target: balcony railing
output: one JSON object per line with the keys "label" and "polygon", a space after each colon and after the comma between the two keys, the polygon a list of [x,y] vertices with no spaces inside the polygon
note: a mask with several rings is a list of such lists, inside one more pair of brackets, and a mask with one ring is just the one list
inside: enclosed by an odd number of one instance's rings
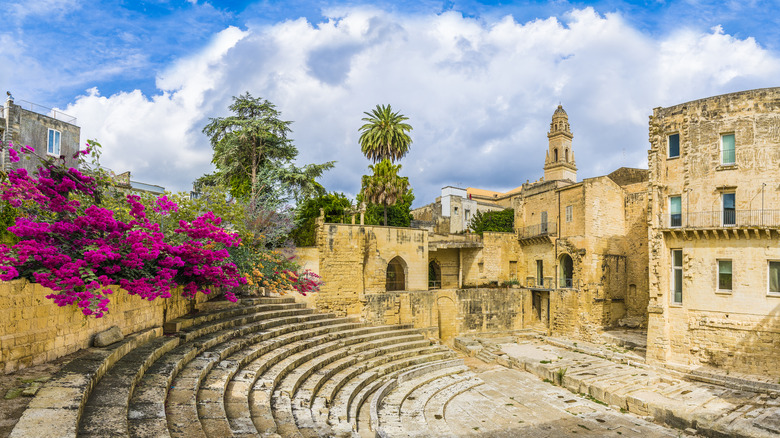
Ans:
{"label": "balcony railing", "polygon": [[62,121],[69,124],[75,125],[77,121],[76,117],[64,113],[55,109],[50,108],[31,102],[22,100],[18,100],[14,102],[20,107],[29,111],[45,115],[52,118]]}
{"label": "balcony railing", "polygon": [[549,289],[554,289],[554,285],[553,278],[549,277],[540,278],[534,277],[526,277],[526,282],[525,286],[528,288]]}
{"label": "balcony railing", "polygon": [[662,228],[711,228],[734,227],[780,227],[780,210],[732,210],[728,209],[718,211],[696,212],[666,215],[663,215]]}
{"label": "balcony railing", "polygon": [[572,288],[573,286],[573,278],[560,278],[559,281],[559,288]]}
{"label": "balcony railing", "polygon": [[528,238],[540,236],[553,235],[557,234],[557,226],[556,222],[546,222],[535,225],[532,225],[518,229],[518,237],[522,239],[523,238]]}
{"label": "balcony railing", "polygon": [[441,281],[431,280],[429,280],[428,290],[434,290],[441,289]]}

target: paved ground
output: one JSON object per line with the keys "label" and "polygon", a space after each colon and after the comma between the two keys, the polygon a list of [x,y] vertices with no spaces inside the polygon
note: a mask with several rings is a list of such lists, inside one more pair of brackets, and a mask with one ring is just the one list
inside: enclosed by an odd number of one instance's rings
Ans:
{"label": "paved ground", "polygon": [[[576,348],[564,348],[561,340],[528,338],[512,342],[501,340],[480,340],[485,349],[479,351],[477,357],[502,364],[512,369],[529,371],[539,379],[555,382],[570,391],[567,399],[576,399],[577,394],[587,394],[615,408],[614,412],[627,411],[682,430],[694,430],[705,436],[764,437],[780,437],[780,396],[776,392],[715,385],[691,380],[676,372],[650,367],[640,362],[631,362],[631,351],[615,351],[614,347],[604,346],[599,353],[603,356],[582,353],[585,346],[581,344]],[[611,361],[605,358],[615,354]],[[560,429],[562,433],[570,423]],[[524,382],[521,386],[532,385]]]}
{"label": "paved ground", "polygon": [[559,387],[543,381],[528,372],[511,369],[496,365],[474,369],[485,384],[458,395],[448,405],[445,411],[446,422],[454,435],[460,437],[470,436],[479,437],[555,437],[572,436],[595,437],[677,437],[686,435],[678,431],[651,423],[631,414],[624,414]]}

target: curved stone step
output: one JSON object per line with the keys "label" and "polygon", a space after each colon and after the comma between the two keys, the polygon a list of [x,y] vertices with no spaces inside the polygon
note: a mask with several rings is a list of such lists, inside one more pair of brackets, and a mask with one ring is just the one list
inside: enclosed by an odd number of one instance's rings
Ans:
{"label": "curved stone step", "polygon": [[179,343],[179,338],[171,337],[162,337],[153,340],[129,352],[112,367],[95,386],[92,396],[87,401],[79,427],[78,435],[82,437],[129,436],[128,419],[129,401],[136,384],[148,369],[159,357],[175,348]]}
{"label": "curved stone step", "polygon": [[[363,371],[367,367],[377,366],[388,361],[405,357],[409,357],[424,351],[434,351],[435,349],[427,339],[419,339],[380,348],[374,348],[336,360],[318,370],[306,379],[296,392],[293,403],[293,414],[299,430],[305,436],[320,436],[315,423],[313,410],[322,410],[326,404],[325,397],[319,396],[319,406],[315,408],[316,396],[320,389],[326,386],[331,387],[324,392],[336,391],[345,384],[347,380]],[[353,368],[356,364],[360,369]],[[324,424],[328,424],[325,419]]]}
{"label": "curved stone step", "polygon": [[[358,326],[341,331],[328,333],[320,336],[299,341],[289,345],[285,356],[261,373],[256,374],[255,382],[249,394],[251,409],[252,420],[259,433],[270,433],[277,432],[277,427],[272,407],[272,400],[275,389],[283,377],[296,366],[309,360],[317,355],[331,351],[345,341],[344,339],[352,335],[367,334],[380,332],[387,327],[372,327]],[[264,403],[256,403],[261,399]]]}
{"label": "curved stone step", "polygon": [[425,432],[426,436],[451,436],[453,435],[446,421],[446,409],[449,402],[457,396],[472,389],[484,384],[484,382],[478,376],[470,376],[467,378],[456,382],[442,389],[429,399],[424,411],[424,415],[417,419],[423,421],[424,429],[421,424],[420,430]]}
{"label": "curved stone step", "polygon": [[[225,430],[219,420],[225,416],[223,407],[219,412],[221,405],[216,406],[214,402],[224,397],[224,390],[206,388],[201,392],[200,385],[206,375],[212,368],[216,364],[229,355],[244,347],[254,344],[263,336],[258,337],[252,337],[244,339],[225,339],[220,343],[201,353],[194,359],[184,366],[181,371],[174,379],[166,401],[166,415],[170,432],[172,437],[182,437],[205,436],[204,425],[223,431]],[[323,326],[322,330],[329,331],[339,326],[330,324],[339,320],[320,319],[312,324]],[[355,323],[346,323],[346,327]],[[198,401],[199,394],[202,404]],[[216,420],[214,421],[200,421],[205,420]]]}
{"label": "curved stone step", "polygon": [[328,415],[328,422],[332,428],[345,429],[344,424],[349,424],[355,431],[356,425],[352,424],[349,417],[350,407],[355,397],[361,389],[375,380],[384,378],[389,374],[396,371],[414,367],[430,362],[451,358],[455,354],[446,348],[435,352],[410,358],[394,361],[367,371],[363,372],[341,388],[338,395],[333,402]]}
{"label": "curved stone step", "polygon": [[250,391],[258,377],[277,362],[294,353],[294,347],[289,347],[290,344],[332,332],[362,326],[349,318],[327,320],[334,326],[310,327],[306,326],[290,327],[294,330],[253,345],[245,351],[239,352],[243,357],[236,360],[240,366],[235,370],[230,370],[233,374],[227,385],[224,400],[224,409],[227,416],[227,420],[234,435],[248,435],[257,434],[250,409]]}
{"label": "curved stone step", "polygon": [[[354,355],[367,349],[373,348],[381,351],[381,347],[405,340],[421,339],[422,337],[417,330],[395,326],[379,326],[369,329],[365,328],[351,333],[344,333],[344,337],[318,346],[310,351],[309,355],[294,360],[292,368],[288,369],[283,377],[276,386],[271,397],[271,403],[278,433],[284,436],[298,434],[298,427],[293,413],[292,399],[302,381],[315,371],[332,362],[348,355]],[[308,406],[312,400],[299,401]],[[287,359],[289,362],[293,357]]]}
{"label": "curved stone step", "polygon": [[245,299],[240,301],[238,306],[184,315],[178,318],[168,321],[163,324],[164,334],[171,334],[178,333],[190,330],[193,326],[201,326],[209,322],[235,317],[268,310],[278,310],[286,308],[304,308],[305,304],[295,303],[294,298],[287,298],[281,301],[274,299],[269,300]]}
{"label": "curved stone step", "polygon": [[[249,319],[259,319],[251,323],[221,330],[210,335],[184,342],[152,365],[140,381],[131,397],[128,417],[130,435],[136,437],[146,437],[169,436],[168,425],[165,409],[166,399],[173,380],[184,366],[206,349],[237,336],[242,337],[244,343],[252,344],[264,335],[256,332],[280,325],[298,323],[302,321],[316,321],[327,317],[327,315],[313,313],[311,309],[296,307],[284,310],[266,310]],[[247,321],[240,319],[233,322]],[[211,324],[211,320],[204,323]]]}
{"label": "curved stone step", "polygon": [[405,414],[411,419],[422,413],[430,393],[434,393],[445,386],[464,377],[457,377],[468,371],[462,360],[449,360],[425,365],[414,370],[398,376],[397,385],[389,394],[384,395],[380,401],[372,404],[377,407],[378,424],[372,425],[374,429],[380,427],[399,430],[403,429],[402,424],[402,418]]}
{"label": "curved stone step", "polygon": [[162,328],[157,327],[126,336],[122,341],[104,348],[90,348],[88,353],[64,365],[36,394],[19,420],[9,436],[15,438],[25,438],[33,436],[50,436],[73,437],[77,435],[79,424],[84,407],[93,391],[94,386],[112,366],[129,352],[153,339],[158,338],[162,333]]}

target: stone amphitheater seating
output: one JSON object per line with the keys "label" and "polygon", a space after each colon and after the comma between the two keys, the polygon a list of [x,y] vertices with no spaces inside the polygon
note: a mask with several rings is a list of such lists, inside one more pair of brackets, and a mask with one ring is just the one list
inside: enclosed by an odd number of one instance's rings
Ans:
{"label": "stone amphitheater seating", "polygon": [[127,336],[123,341],[105,348],[94,348],[67,364],[39,391],[12,432],[10,437],[186,437],[271,436],[294,437],[338,436],[445,436],[449,434],[442,416],[447,403],[458,394],[481,383],[448,348],[436,345],[408,326],[369,326],[352,319],[317,313],[290,298],[257,298],[244,300],[237,306],[196,313],[165,324],[165,328],[156,328]]}

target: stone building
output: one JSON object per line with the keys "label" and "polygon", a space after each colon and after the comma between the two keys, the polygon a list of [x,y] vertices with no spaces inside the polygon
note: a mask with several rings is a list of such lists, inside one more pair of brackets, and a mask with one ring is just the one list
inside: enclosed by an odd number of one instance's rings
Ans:
{"label": "stone building", "polygon": [[650,216],[648,360],[694,366],[706,365],[778,377],[780,371],[780,239],[780,87],[721,95],[654,110],[649,122]]}
{"label": "stone building", "polygon": [[31,172],[39,166],[39,160],[33,157],[29,160],[24,159],[16,163],[9,163],[7,147],[10,141],[16,149],[26,145],[34,148],[36,155],[45,156],[64,157],[68,165],[75,165],[77,160],[72,157],[79,150],[80,142],[80,127],[75,125],[76,119],[63,113],[31,103],[21,101],[17,105],[9,92],[1,113],[0,122],[0,140],[2,140],[3,148],[0,154],[0,167],[7,170],[22,167]]}
{"label": "stone building", "polygon": [[[325,284],[314,300],[321,310],[360,315],[369,321],[385,323],[411,323],[420,328],[429,328],[445,341],[455,334],[470,331],[496,331],[534,328],[547,333],[571,335],[589,339],[603,329],[624,322],[636,327],[646,323],[647,295],[647,170],[622,168],[609,175],[578,181],[568,116],[560,105],[553,114],[543,166],[544,177],[505,193],[473,188],[445,187],[435,202],[415,211],[417,229],[320,223],[316,247],[298,251],[307,267],[316,267]],[[459,232],[465,230],[467,214],[508,208],[515,209],[514,232],[485,232],[483,236]]]}

